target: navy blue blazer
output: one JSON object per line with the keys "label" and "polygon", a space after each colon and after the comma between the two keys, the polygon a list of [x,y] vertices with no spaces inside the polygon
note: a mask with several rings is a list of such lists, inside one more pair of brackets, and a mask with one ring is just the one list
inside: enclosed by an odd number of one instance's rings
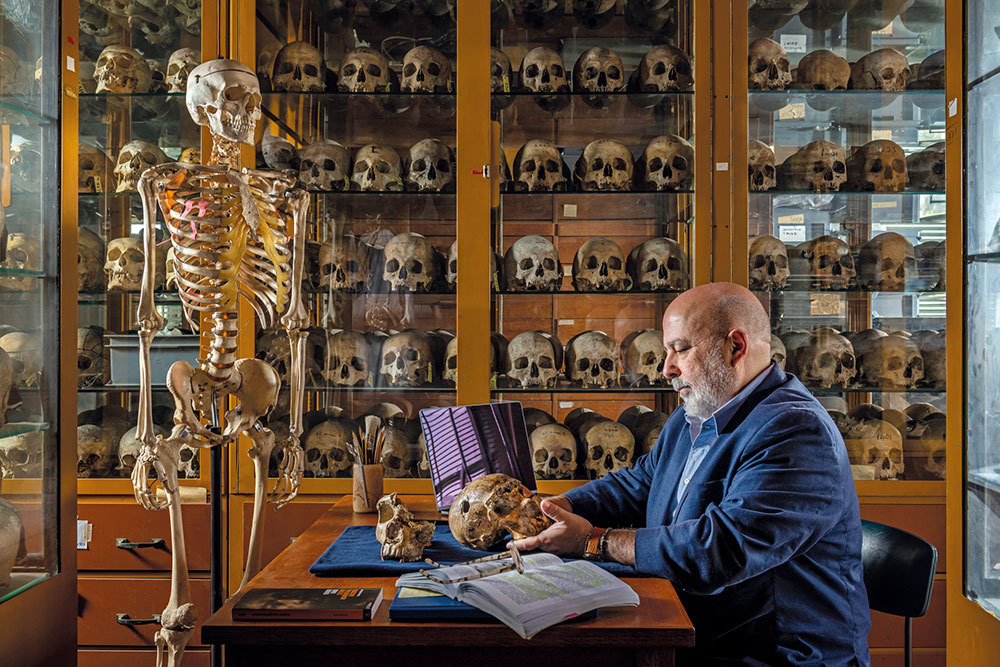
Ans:
{"label": "navy blue blazer", "polygon": [[760,386],[745,401],[719,435],[695,473],[672,522],[678,482],[692,443],[682,406],[669,417],[652,452],[638,460],[634,466],[566,492],[574,511],[599,526],[636,527],[636,570],[672,580],[696,628],[696,648],[686,657],[695,664],[869,665],[870,613],[862,573],[859,505],[843,439],[826,411],[795,377],[773,366]]}

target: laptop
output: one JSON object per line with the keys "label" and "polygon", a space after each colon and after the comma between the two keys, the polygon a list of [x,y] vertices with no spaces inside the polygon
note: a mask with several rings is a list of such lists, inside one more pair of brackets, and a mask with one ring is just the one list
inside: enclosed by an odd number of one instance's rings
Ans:
{"label": "laptop", "polygon": [[537,491],[527,431],[521,402],[503,401],[488,404],[424,409],[418,414],[426,445],[437,509],[443,513],[447,513],[454,499],[471,481],[493,473],[503,473],[519,480],[532,491]]}

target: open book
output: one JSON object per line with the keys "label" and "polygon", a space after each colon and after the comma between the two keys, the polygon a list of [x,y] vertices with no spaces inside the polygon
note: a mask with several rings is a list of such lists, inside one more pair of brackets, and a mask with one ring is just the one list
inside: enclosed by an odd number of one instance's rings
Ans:
{"label": "open book", "polygon": [[495,571],[498,565],[509,561],[493,561],[468,565],[459,565],[431,570],[435,578],[447,583],[435,581],[419,573],[406,573],[396,581],[396,586],[431,590],[461,601],[490,614],[510,627],[522,637],[528,639],[547,627],[601,607],[639,605],[639,598],[632,588],[618,578],[587,561],[579,560],[564,562],[557,555],[537,553],[524,556],[524,574],[514,570],[461,582],[456,580],[484,572]]}

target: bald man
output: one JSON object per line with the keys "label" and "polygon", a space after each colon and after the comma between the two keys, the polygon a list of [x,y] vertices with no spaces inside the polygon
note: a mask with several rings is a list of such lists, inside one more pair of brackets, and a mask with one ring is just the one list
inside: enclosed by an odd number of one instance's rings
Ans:
{"label": "bald man", "polygon": [[862,574],[859,506],[843,439],[825,410],[796,378],[770,362],[770,322],[760,302],[746,289],[735,284],[717,283],[690,289],[670,304],[663,319],[666,358],[663,371],[684,402],[668,419],[652,452],[630,467],[542,502],[542,508],[556,523],[538,536],[517,541],[521,550],[541,549],[560,554],[616,561],[673,581],[696,628],[696,648],[678,659],[684,664],[811,665],[869,665],[867,638],[871,620]]}

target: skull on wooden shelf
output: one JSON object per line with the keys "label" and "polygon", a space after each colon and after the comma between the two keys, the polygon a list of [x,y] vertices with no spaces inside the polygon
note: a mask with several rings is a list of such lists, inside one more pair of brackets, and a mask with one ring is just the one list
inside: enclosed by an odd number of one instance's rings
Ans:
{"label": "skull on wooden shelf", "polygon": [[855,262],[848,244],[839,238],[827,234],[813,239],[807,242],[803,251],[803,256],[809,263],[812,287],[818,289],[847,289],[856,277]]}
{"label": "skull on wooden shelf", "polygon": [[435,138],[426,138],[416,143],[410,148],[405,162],[406,184],[408,190],[419,192],[449,192],[454,191],[455,181],[455,158],[451,148],[441,141]]}
{"label": "skull on wooden shelf", "polygon": [[944,388],[946,383],[946,338],[944,330],[939,331],[929,330],[923,330],[912,333],[911,340],[917,345],[924,363],[924,372],[923,377],[918,384],[929,387]]}
{"label": "skull on wooden shelf", "polygon": [[636,168],[636,183],[640,189],[656,191],[673,191],[691,189],[694,177],[694,148],[688,141],[676,135],[663,135],[653,139],[646,146]]}
{"label": "skull on wooden shelf", "polygon": [[575,167],[575,176],[583,191],[624,191],[630,189],[634,178],[634,159],[628,148],[620,142],[607,139],[601,139],[592,142],[586,146]]}
{"label": "skull on wooden shelf", "polygon": [[347,53],[341,66],[338,83],[340,91],[357,93],[386,92],[391,92],[391,72],[388,60],[382,53],[374,49],[366,47],[359,47]]}
{"label": "skull on wooden shelf", "polygon": [[679,290],[688,289],[689,283],[688,258],[682,246],[672,239],[665,237],[657,237],[648,240],[632,249],[626,261],[626,269],[632,280],[633,289],[644,291]]}
{"label": "skull on wooden shelf", "polygon": [[643,57],[636,72],[636,90],[643,92],[657,92],[690,91],[693,86],[693,72],[690,58],[684,51],[668,44],[653,46]]}
{"label": "skull on wooden shelf", "polygon": [[507,349],[507,357],[508,377],[518,386],[524,388],[552,388],[556,385],[563,351],[560,343],[553,337],[547,337],[539,332],[525,332],[513,337]]}
{"label": "skull on wooden shelf", "polygon": [[358,429],[355,423],[347,419],[332,417],[311,428],[305,436],[303,443],[305,451],[305,472],[312,477],[323,478],[348,476],[350,468],[354,461],[348,450],[348,444]]}
{"label": "skull on wooden shelf", "polygon": [[[539,46],[527,52],[521,62],[520,69],[520,81],[522,90],[537,93],[570,93],[570,87],[569,78],[562,59],[557,52],[547,47]],[[536,95],[535,100],[543,110],[555,111],[567,105],[570,100],[551,95]]]}
{"label": "skull on wooden shelf", "polygon": [[197,50],[188,48],[182,48],[174,51],[169,57],[166,72],[166,84],[170,93],[186,93],[188,77],[192,70],[200,64],[200,57]]}
{"label": "skull on wooden shelf", "polygon": [[748,145],[749,185],[751,191],[766,191],[774,189],[777,185],[776,176],[776,165],[774,152],[765,143],[755,140],[749,140]]}
{"label": "skull on wooden shelf", "polygon": [[324,289],[355,291],[364,291],[368,278],[370,246],[352,236],[333,236],[326,240],[319,249],[320,286]]}
{"label": "skull on wooden shelf", "polygon": [[944,290],[946,286],[946,246],[944,241],[928,241],[913,247],[917,263],[916,269],[917,273],[917,278],[913,285],[914,289],[925,290]]}
{"label": "skull on wooden shelf", "polygon": [[911,338],[894,333],[873,340],[864,357],[864,370],[868,384],[889,389],[912,388],[924,377],[924,362],[917,345]]}
{"label": "skull on wooden shelf", "polygon": [[913,90],[944,90],[946,77],[946,53],[943,49],[929,55],[918,65],[914,67],[907,88]]}
{"label": "skull on wooden shelf", "polygon": [[491,63],[490,70],[491,92],[491,106],[495,112],[501,110],[512,104],[514,97],[508,94],[513,90],[513,75],[511,62],[509,57],[503,50],[491,46]]}
{"label": "skull on wooden shelf", "polygon": [[403,190],[402,169],[402,162],[397,152],[392,147],[381,144],[369,144],[360,148],[356,154],[354,160],[351,189],[365,191],[394,191],[398,192]]}
{"label": "skull on wooden shelf", "polygon": [[772,333],[770,339],[770,358],[780,369],[785,370],[787,356],[787,352],[784,344],[780,337]]}
{"label": "skull on wooden shelf", "polygon": [[646,385],[655,386],[665,384],[663,370],[666,353],[663,344],[663,332],[658,330],[644,330],[631,333],[622,341],[620,348],[620,356],[626,380],[630,386]]}
{"label": "skull on wooden shelf", "polygon": [[382,344],[381,351],[380,372],[392,387],[416,387],[432,383],[441,372],[433,369],[434,363],[433,344],[429,335],[425,332],[412,329],[392,335]]}
{"label": "skull on wooden shelf", "polygon": [[751,289],[763,289],[767,290],[784,288],[790,275],[789,260],[786,245],[772,235],[762,234],[755,237],[751,242],[749,248],[749,285]]}
{"label": "skull on wooden shelf", "polygon": [[112,431],[97,425],[84,424],[77,427],[77,445],[78,455],[77,478],[106,477],[110,475],[117,461],[117,451],[118,439]]}
{"label": "skull on wooden shelf", "polygon": [[112,176],[115,165],[104,151],[97,147],[86,143],[81,143],[79,148],[78,169],[79,167],[78,189],[79,193],[100,193],[105,192],[114,185]]}
{"label": "skull on wooden shelf", "polygon": [[[108,244],[104,272],[107,282],[108,289],[113,290],[138,291],[141,287],[145,258],[145,249],[142,239],[135,237],[129,237],[111,240]],[[163,286],[165,279],[165,253],[159,246],[156,251],[157,255],[155,265],[154,288],[159,289]]]}
{"label": "skull on wooden shelf", "polygon": [[625,270],[625,256],[619,245],[612,240],[604,237],[591,238],[583,244],[575,255],[572,271],[574,290],[582,292],[621,291],[628,289],[631,285],[631,280]]}
{"label": "skull on wooden shelf", "polygon": [[791,66],[786,51],[779,43],[767,38],[759,38],[749,44],[749,90],[786,90],[792,82]]}
{"label": "skull on wooden shelf", "polygon": [[362,333],[350,331],[339,331],[330,336],[327,347],[327,357],[323,375],[325,380],[335,386],[341,387],[362,386],[371,386],[373,378],[371,365],[372,351],[368,340]]}
{"label": "skull on wooden shelf", "polygon": [[530,432],[530,442],[532,453],[534,473],[538,479],[571,479],[575,473],[577,464],[577,451],[576,441],[573,435],[565,426],[553,422],[538,426]]}
{"label": "skull on wooden shelf", "polygon": [[600,417],[588,421],[581,426],[578,435],[580,446],[584,454],[583,467],[587,472],[589,479],[599,479],[609,473],[616,472],[632,463],[635,447],[635,440],[630,430],[620,422]]}
{"label": "skull on wooden shelf", "polygon": [[127,143],[122,147],[118,155],[117,162],[113,172],[117,179],[116,192],[126,192],[135,191],[142,173],[149,168],[170,161],[160,148],[148,142],[141,140],[136,140]]}
{"label": "skull on wooden shelf", "polygon": [[453,91],[452,76],[452,67],[448,58],[438,49],[424,45],[419,45],[409,50],[404,56],[402,73],[401,88],[402,92],[427,93],[449,93]]}
{"label": "skull on wooden shelf", "polygon": [[507,289],[511,291],[555,291],[559,289],[563,277],[562,266],[555,246],[546,238],[534,234],[517,239],[508,249],[504,256],[504,272],[507,283]]}
{"label": "skull on wooden shelf", "polygon": [[861,246],[858,258],[858,283],[867,289],[883,291],[900,291],[906,289],[908,281],[912,281],[916,275],[916,258],[913,246],[906,238],[895,232],[883,232]]}
{"label": "skull on wooden shelf", "polygon": [[425,236],[412,232],[406,232],[395,235],[386,245],[384,251],[384,262],[383,279],[393,291],[414,293],[421,292],[430,292],[439,287],[443,279],[443,259]]}
{"label": "skull on wooden shelf", "polygon": [[584,102],[593,107],[602,108],[608,106],[612,98],[600,93],[616,93],[624,90],[626,83],[624,72],[624,66],[620,57],[610,49],[602,47],[593,47],[580,55],[575,64],[573,78],[574,87],[576,92],[593,93],[582,97]]}
{"label": "skull on wooden shelf", "polygon": [[78,387],[85,387],[103,384],[104,374],[103,331],[101,327],[91,326],[77,329]]}
{"label": "skull on wooden shelf", "polygon": [[[326,191],[344,191],[349,189],[352,164],[348,149],[338,142],[324,139],[310,144],[297,153],[297,161],[294,153],[289,157],[289,148],[294,149],[290,142],[275,138],[271,143],[273,151],[276,147],[278,151],[271,159],[276,164],[288,164],[293,169],[298,168],[300,181],[310,189]],[[265,161],[269,158],[265,146]],[[279,142],[287,145],[281,148]],[[272,161],[268,161],[269,167]]]}
{"label": "skull on wooden shelf", "polygon": [[848,387],[856,374],[856,358],[851,342],[833,328],[821,328],[813,331],[806,346],[799,349],[796,355],[796,369],[802,382],[808,385],[824,388],[841,387]]}
{"label": "skull on wooden shelf", "polygon": [[606,333],[599,331],[587,331],[573,337],[567,344],[565,366],[567,379],[578,386],[608,388],[618,385],[617,358],[617,345]]}
{"label": "skull on wooden shelf", "polygon": [[80,227],[78,241],[78,289],[83,292],[92,291],[101,291],[104,287],[104,274],[103,265],[106,255],[105,244],[98,234],[84,227]]}
{"label": "skull on wooden shelf", "polygon": [[851,87],[857,90],[879,90],[893,92],[905,91],[911,74],[911,70],[908,64],[906,56],[892,48],[883,48],[868,54],[858,60],[851,68]]}
{"label": "skull on wooden shelf", "polygon": [[39,430],[10,437],[0,439],[0,460],[4,460],[3,471],[4,477],[13,478],[38,478],[42,477],[43,459],[44,433]]}
{"label": "skull on wooden shelf", "polygon": [[96,93],[145,93],[150,90],[151,82],[151,71],[147,62],[138,51],[130,47],[121,45],[110,45],[103,49],[98,58],[95,71]]}
{"label": "skull on wooden shelf", "polygon": [[453,535],[461,544],[474,549],[491,550],[500,546],[508,533],[517,539],[536,535],[553,523],[541,512],[537,496],[531,494],[521,482],[502,473],[494,473],[477,479],[466,486],[453,501],[449,514],[449,526]]}
{"label": "skull on wooden shelf", "polygon": [[[138,439],[137,434],[138,427],[134,426],[125,432],[119,440],[117,448],[117,460],[116,469],[119,476],[126,477],[130,476],[133,470],[139,455],[142,444]],[[167,436],[167,431],[160,426],[154,425],[153,430],[154,436]]]}
{"label": "skull on wooden shelf", "polygon": [[562,192],[568,190],[570,171],[563,161],[559,150],[553,143],[543,140],[529,140],[519,148],[515,156],[513,176],[514,180],[513,189],[518,192]]}
{"label": "skull on wooden shelf", "polygon": [[846,152],[843,148],[827,141],[820,140],[811,142],[800,148],[783,162],[777,169],[778,188],[785,190],[824,192],[839,191],[848,178],[848,170]]}
{"label": "skull on wooden shelf", "polygon": [[904,192],[907,180],[907,163],[903,148],[889,140],[874,140],[857,149],[847,160],[848,189],[866,192]]}
{"label": "skull on wooden shelf", "polygon": [[825,49],[811,52],[801,59],[796,70],[796,80],[798,88],[821,91],[830,91],[847,90],[850,81],[851,66],[845,59],[833,52]]}
{"label": "skull on wooden shelf", "polygon": [[944,191],[946,176],[946,143],[938,142],[919,152],[909,155],[906,159],[908,181],[907,185],[908,189],[920,191]]}
{"label": "skull on wooden shelf", "polygon": [[271,86],[276,91],[299,92],[320,92],[324,90],[324,82],[325,68],[322,57],[318,49],[307,42],[301,41],[294,41],[280,48],[276,55],[271,76]]}

